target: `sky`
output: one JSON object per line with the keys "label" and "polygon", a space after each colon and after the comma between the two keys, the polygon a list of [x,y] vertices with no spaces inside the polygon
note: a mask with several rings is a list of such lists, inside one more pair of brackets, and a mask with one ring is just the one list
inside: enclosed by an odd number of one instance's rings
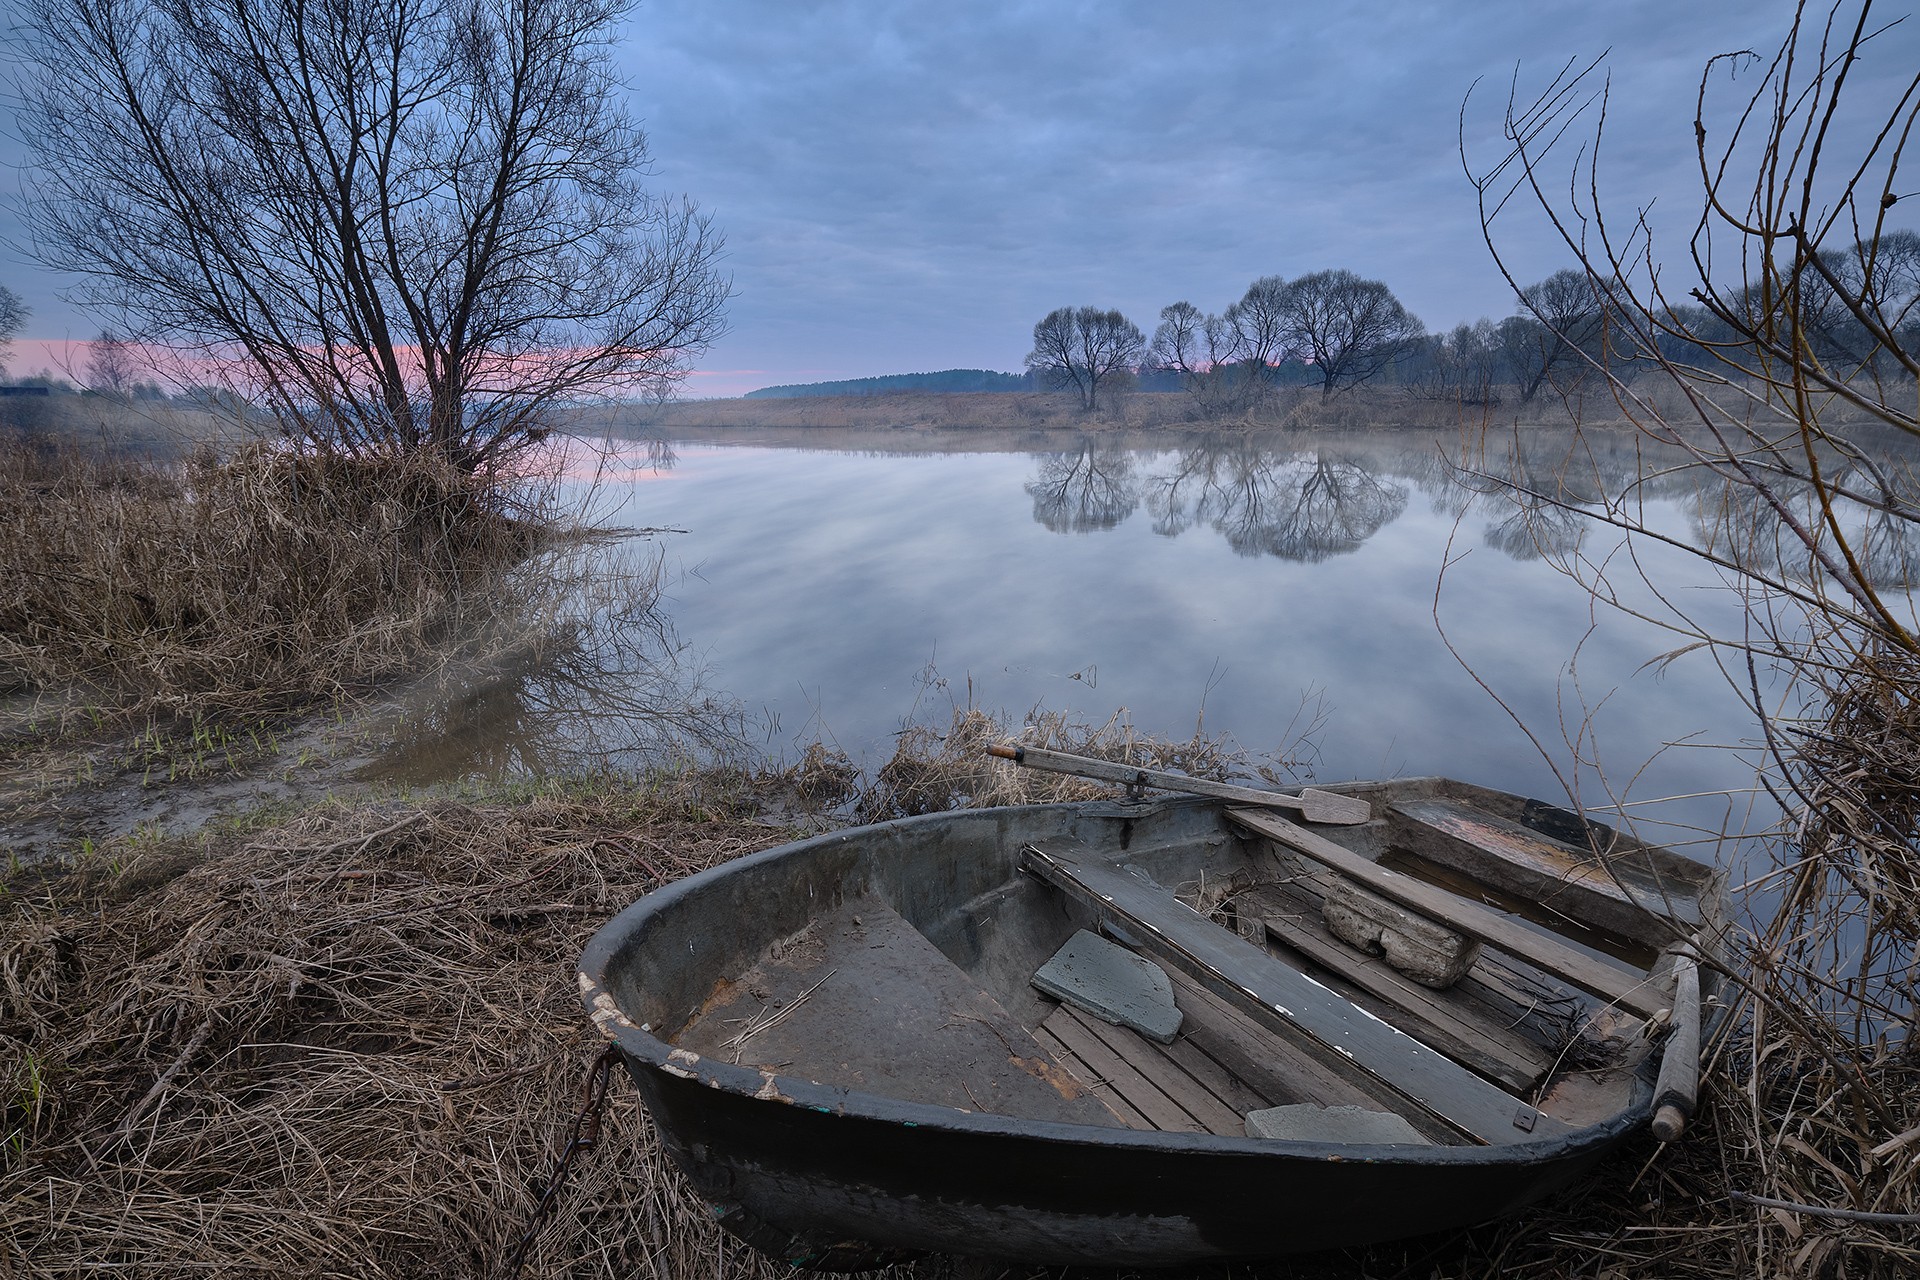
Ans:
{"label": "sky", "polygon": [[[614,54],[651,143],[655,191],[688,195],[713,216],[727,240],[728,333],[703,356],[683,395],[733,396],[760,386],[951,368],[1020,369],[1036,319],[1060,305],[1118,307],[1150,334],[1161,308],[1179,299],[1218,312],[1258,277],[1340,268],[1384,281],[1431,330],[1513,311],[1513,297],[1485,245],[1461,154],[1463,100],[1468,158],[1481,168],[1498,160],[1509,88],[1530,100],[1567,61],[1605,56],[1612,89],[1600,170],[1608,205],[1619,216],[1652,201],[1656,231],[1677,258],[1701,206],[1692,125],[1701,67],[1716,52],[1776,48],[1793,12],[1782,0],[1356,0],[1346,4],[1192,0],[1177,5],[1109,0],[644,0],[618,32]],[[62,281],[33,266],[12,209],[0,215],[0,279],[33,307],[24,338],[52,343],[89,337],[100,325],[61,300]],[[1572,263],[1570,253],[1519,207],[1496,228],[1501,251],[1523,284]],[[1859,71],[1869,87],[1906,79],[1920,62],[1920,16],[1881,41]],[[0,109],[0,161],[19,161],[9,116]],[[36,367],[37,342],[15,341],[14,373]]]}

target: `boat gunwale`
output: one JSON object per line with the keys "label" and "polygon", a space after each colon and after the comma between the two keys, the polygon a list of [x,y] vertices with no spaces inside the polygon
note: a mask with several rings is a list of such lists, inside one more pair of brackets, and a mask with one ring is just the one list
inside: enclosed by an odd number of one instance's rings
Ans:
{"label": "boat gunwale", "polygon": [[[1632,1098],[1609,1118],[1556,1135],[1488,1145],[1356,1144],[1157,1131],[1025,1118],[901,1100],[886,1095],[716,1060],[673,1045],[627,1017],[604,981],[608,967],[638,940],[648,922],[719,880],[765,864],[806,857],[862,837],[992,814],[1023,818],[1053,815],[1139,817],[1177,807],[1225,806],[1223,802],[1203,797],[1174,797],[1135,803],[1101,800],[936,812],[828,832],[743,855],[647,893],[604,925],[583,948],[577,974],[582,1002],[595,1026],[620,1052],[631,1069],[642,1067],[748,1099],[847,1117],[973,1136],[1018,1135],[1070,1145],[1419,1166],[1535,1163],[1561,1159],[1620,1139],[1650,1122],[1657,1054],[1649,1054],[1634,1069]],[[1666,850],[1672,856],[1698,863],[1695,859]]]}

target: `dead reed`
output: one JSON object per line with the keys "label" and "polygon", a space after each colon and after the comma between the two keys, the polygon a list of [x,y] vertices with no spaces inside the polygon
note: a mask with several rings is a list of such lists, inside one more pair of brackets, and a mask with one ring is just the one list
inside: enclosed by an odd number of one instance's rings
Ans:
{"label": "dead reed", "polygon": [[[641,792],[596,787],[465,805],[448,801],[323,808],[280,826],[186,842],[123,845],[67,874],[37,880],[17,872],[0,901],[0,1052],[6,1099],[0,1133],[0,1275],[96,1275],[103,1267],[141,1275],[498,1276],[524,1231],[581,1101],[581,1080],[600,1047],[578,1010],[571,965],[589,934],[621,907],[657,884],[782,838],[693,787]],[[615,1080],[598,1149],[575,1170],[559,1212],[530,1252],[526,1274],[770,1277],[785,1273],[729,1241],[665,1166],[631,1088]]]}
{"label": "dead reed", "polygon": [[854,810],[862,822],[962,808],[1043,803],[1088,799],[1117,793],[1115,787],[1070,776],[1028,769],[985,755],[988,745],[1009,741],[1221,781],[1255,777],[1283,786],[1309,759],[1312,724],[1305,725],[1292,751],[1282,748],[1263,760],[1253,760],[1229,738],[1206,733],[1198,724],[1191,738],[1181,742],[1139,732],[1123,710],[1099,725],[1078,722],[1066,713],[1035,708],[1016,727],[1009,718],[968,706],[955,706],[949,724],[942,727],[926,716],[912,718],[897,736],[895,754],[877,771],[874,781],[859,793]]}
{"label": "dead reed", "polygon": [[201,451],[178,465],[64,449],[38,450],[15,440],[0,444],[0,668],[18,685],[50,689],[81,685],[146,711],[206,712],[228,706],[249,710],[333,694],[417,667],[423,656],[480,633],[498,610],[500,589],[554,526],[547,489],[518,481],[469,475],[424,456],[355,460],[253,444],[226,458]]}

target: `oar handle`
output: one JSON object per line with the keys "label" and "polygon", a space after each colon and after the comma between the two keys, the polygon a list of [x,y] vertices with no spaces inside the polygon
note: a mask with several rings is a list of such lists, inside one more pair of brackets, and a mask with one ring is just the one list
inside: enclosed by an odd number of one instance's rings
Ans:
{"label": "oar handle", "polygon": [[1701,1012],[1698,968],[1693,957],[1684,951],[1674,955],[1675,996],[1672,1008],[1672,1025],[1663,1052],[1660,1072],[1656,1082],[1651,1130],[1662,1143],[1677,1141],[1695,1110],[1697,1099]]}
{"label": "oar handle", "polygon": [[1261,790],[1017,744],[994,744],[986,748],[988,755],[1026,766],[1135,787],[1149,786],[1167,790],[1210,796],[1241,803],[1300,810],[1307,821],[1350,825],[1367,822],[1372,814],[1366,801],[1353,797],[1306,788],[1298,797]]}

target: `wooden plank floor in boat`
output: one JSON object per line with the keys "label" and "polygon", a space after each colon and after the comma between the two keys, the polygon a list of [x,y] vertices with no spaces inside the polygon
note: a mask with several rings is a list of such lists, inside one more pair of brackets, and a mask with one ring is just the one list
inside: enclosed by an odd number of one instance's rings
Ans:
{"label": "wooden plank floor in boat", "polygon": [[876,899],[857,899],[819,917],[801,934],[733,982],[722,983],[693,1022],[673,1039],[677,1045],[704,1055],[902,1100],[1044,1120],[1115,1126],[1122,1122],[1067,1071],[993,998],[891,908]]}
{"label": "wooden plank floor in boat", "polygon": [[[1168,972],[1184,1022],[1172,1045],[1164,1045],[1066,1005],[1058,1006],[1035,1033],[1036,1039],[1131,1128],[1244,1136],[1246,1112],[1297,1102],[1385,1111],[1390,1104],[1257,1026],[1181,973]],[[1440,1125],[1417,1125],[1436,1143],[1458,1143],[1459,1137]]]}

